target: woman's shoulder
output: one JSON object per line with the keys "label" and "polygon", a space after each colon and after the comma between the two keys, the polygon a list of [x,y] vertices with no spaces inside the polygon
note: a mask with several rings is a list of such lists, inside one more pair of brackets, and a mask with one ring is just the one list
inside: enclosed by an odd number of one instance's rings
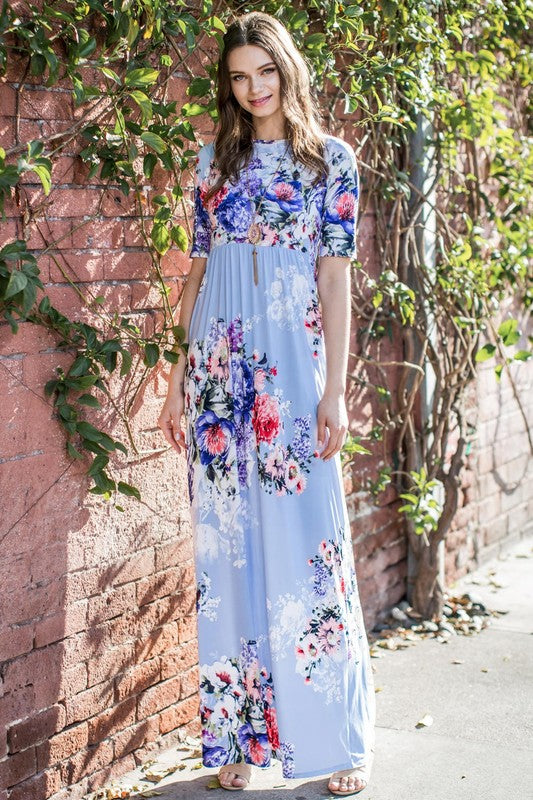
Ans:
{"label": "woman's shoulder", "polygon": [[349,161],[355,161],[355,152],[353,146],[340,137],[330,134],[326,134],[325,139],[325,152],[327,156],[332,157],[334,156],[343,158]]}
{"label": "woman's shoulder", "polygon": [[214,153],[214,142],[210,142],[203,145],[198,149],[196,158],[198,163],[202,166],[207,167],[213,159]]}

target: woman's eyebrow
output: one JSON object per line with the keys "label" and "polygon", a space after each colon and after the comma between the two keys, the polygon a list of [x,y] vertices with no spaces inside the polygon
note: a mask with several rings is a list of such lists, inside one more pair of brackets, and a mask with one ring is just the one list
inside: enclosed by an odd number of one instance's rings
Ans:
{"label": "woman's eyebrow", "polygon": [[[235,70],[231,70],[230,69],[229,74],[247,74],[242,71]],[[275,63],[271,61],[258,67],[258,70],[263,69],[263,68],[272,64],[274,64]]]}

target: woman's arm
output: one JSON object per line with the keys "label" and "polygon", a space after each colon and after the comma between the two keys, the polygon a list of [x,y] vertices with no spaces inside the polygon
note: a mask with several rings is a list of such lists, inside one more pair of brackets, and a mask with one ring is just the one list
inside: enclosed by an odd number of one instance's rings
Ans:
{"label": "woman's arm", "polygon": [[322,321],[326,358],[326,381],[323,395],[317,409],[318,441],[319,448],[325,441],[325,427],[329,432],[329,441],[320,456],[326,461],[342,449],[348,427],[348,419],[345,401],[346,375],[348,363],[351,314],[351,283],[350,258],[344,257],[324,256],[318,259],[318,271],[317,286],[322,308]]}
{"label": "woman's arm", "polygon": [[[184,377],[186,365],[186,356],[184,351],[180,348],[178,362],[172,365],[169,374],[167,396],[158,419],[158,424],[168,442],[179,452],[185,447],[185,440],[181,425],[181,418],[184,408]],[[178,324],[184,328],[185,334],[184,342],[187,342],[188,338],[190,320],[207,261],[207,257],[193,257],[191,267],[183,291],[180,304],[180,314]]]}

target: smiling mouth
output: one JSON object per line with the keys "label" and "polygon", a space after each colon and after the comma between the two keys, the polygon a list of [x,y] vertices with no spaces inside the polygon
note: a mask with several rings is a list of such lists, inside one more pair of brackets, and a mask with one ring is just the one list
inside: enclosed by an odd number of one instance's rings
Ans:
{"label": "smiling mouth", "polygon": [[270,94],[270,96],[266,96],[266,97],[255,100],[250,101],[252,105],[253,104],[256,105],[260,105],[266,102],[271,96]]}

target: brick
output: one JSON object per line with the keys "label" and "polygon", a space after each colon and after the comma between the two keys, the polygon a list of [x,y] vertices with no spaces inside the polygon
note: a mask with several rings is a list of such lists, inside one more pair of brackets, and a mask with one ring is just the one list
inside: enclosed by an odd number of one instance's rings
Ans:
{"label": "brick", "polygon": [[31,88],[26,87],[24,91],[19,93],[19,106],[20,116],[25,119],[50,120],[68,120],[72,118],[72,94],[68,91],[63,91],[53,88]]}
{"label": "brick", "polygon": [[181,701],[170,707],[163,710],[160,715],[160,733],[165,734],[176,729],[185,724],[193,720],[199,713],[199,696],[195,695]]}
{"label": "brick", "polygon": [[37,765],[39,772],[68,758],[86,746],[88,742],[88,725],[86,721],[78,725],[72,726],[52,737],[48,741],[44,742],[37,747]]}
{"label": "brick", "polygon": [[52,768],[34,776],[12,788],[9,794],[9,800],[45,800],[58,791],[61,787],[61,778],[58,768]]}
{"label": "brick", "polygon": [[147,688],[159,682],[161,678],[160,664],[157,657],[136,665],[115,677],[115,700],[121,701],[127,698],[138,694]]}
{"label": "brick", "polygon": [[107,253],[103,263],[103,271],[105,280],[127,280],[142,279],[147,280],[153,271],[153,262],[149,252],[145,249],[143,250],[123,250]]}
{"label": "brick", "polygon": [[114,586],[119,586],[126,583],[140,579],[154,572],[154,551],[152,547],[138,552],[129,558],[116,565],[116,577],[113,583]]}
{"label": "brick", "polygon": [[159,572],[164,569],[182,564],[186,561],[193,558],[193,553],[192,536],[187,535],[176,540],[171,541],[156,547],[155,553],[156,559],[156,571]]}
{"label": "brick", "polygon": [[0,107],[2,114],[7,117],[11,117],[15,115],[15,108],[16,90],[12,87],[6,84],[0,84]]}
{"label": "brick", "polygon": [[12,659],[29,652],[33,649],[33,627],[30,623],[26,625],[9,627],[0,631],[0,662]]}
{"label": "brick", "polygon": [[76,722],[83,721],[108,708],[111,704],[113,700],[113,685],[112,681],[108,681],[89,688],[70,698],[66,698],[65,704],[66,712],[66,724],[70,725]]}
{"label": "brick", "polygon": [[113,677],[131,665],[134,661],[135,646],[133,642],[114,648],[106,649],[104,655],[90,660],[87,663],[88,686],[92,686]]}
{"label": "brick", "polygon": [[48,198],[49,209],[48,216],[53,216],[59,218],[90,216],[98,213],[101,197],[101,190],[94,188],[85,186],[78,188],[54,188]]}
{"label": "brick", "polygon": [[85,630],[87,626],[87,601],[83,600],[70,606],[60,613],[47,617],[40,621],[35,623],[35,647],[41,647],[51,643],[59,641],[76,633]]}
{"label": "brick", "polygon": [[14,122],[13,118],[0,117],[0,144],[4,149],[8,149],[12,145],[14,138],[15,131]]}
{"label": "brick", "polygon": [[134,583],[128,583],[114,588],[113,590],[90,598],[88,612],[88,621],[91,626],[120,615],[135,607],[136,588]]}
{"label": "brick", "polygon": [[152,742],[158,737],[159,731],[159,721],[158,717],[151,717],[113,735],[112,738],[114,746],[114,758],[117,759],[122,757],[135,750],[137,750],[148,742]]}
{"label": "brick", "polygon": [[177,650],[169,652],[163,652],[160,657],[161,673],[161,679],[164,680],[175,675],[183,673],[198,662],[198,646],[196,638],[180,646]]}
{"label": "brick", "polygon": [[179,638],[180,645],[181,644],[189,641],[197,636],[197,620],[195,615],[191,615],[186,617],[178,622]]}
{"label": "brick", "polygon": [[109,737],[116,732],[132,726],[136,721],[136,698],[132,697],[108,709],[89,720],[89,745],[96,744]]}
{"label": "brick", "polygon": [[137,206],[135,198],[135,193],[131,192],[127,198],[119,188],[110,188],[101,192],[102,200],[100,209],[100,213],[105,217],[137,217]]}
{"label": "brick", "polygon": [[40,250],[52,245],[55,250],[72,249],[72,222],[67,219],[52,219],[48,218],[45,220],[39,219],[37,224],[32,224],[29,228],[30,235],[27,240],[27,248],[30,250]]}
{"label": "brick", "polygon": [[81,282],[101,281],[104,277],[103,254],[98,252],[86,253],[80,253],[63,250],[60,254],[50,259],[49,269],[50,278],[50,282],[65,283],[66,277],[76,283]]}
{"label": "brick", "polygon": [[77,783],[84,777],[88,776],[88,787],[93,773],[100,770],[113,762],[113,746],[111,741],[104,741],[92,747],[86,748],[76,753],[67,760],[62,762],[58,765],[63,785],[70,786]]}
{"label": "brick", "polygon": [[138,705],[137,714],[139,720],[152,715],[165,708],[177,702],[180,696],[181,677],[177,676],[145,690],[138,700]]}
{"label": "brick", "polygon": [[65,726],[65,710],[63,706],[57,704],[25,720],[16,723],[11,726],[8,731],[8,737],[9,749],[12,753],[20,751],[37,744],[51,737]]}
{"label": "brick", "polygon": [[180,699],[184,699],[199,692],[199,671],[196,666],[181,675],[181,680]]}
{"label": "brick", "polygon": [[144,636],[138,638],[135,644],[136,652],[136,661],[145,660],[175,649],[179,643],[179,631],[177,622],[171,622],[153,630],[152,630]]}
{"label": "brick", "polygon": [[106,767],[93,773],[89,776],[87,786],[90,791],[94,791],[111,781],[120,777],[126,773],[133,771],[136,767],[136,763],[133,755],[129,754],[121,758],[113,761],[113,763]]}
{"label": "brick", "polygon": [[[114,249],[118,247],[122,247],[125,243],[124,241],[123,224],[121,220],[98,218],[98,219],[85,221],[81,227],[72,231],[72,243],[74,248],[86,249],[90,248],[105,249]],[[107,253],[104,252],[102,257],[107,258]],[[80,223],[77,222],[74,228]]]}
{"label": "brick", "polygon": [[137,593],[137,604],[141,606],[154,600],[178,591],[183,587],[183,570],[178,567],[174,567],[142,579],[138,581],[136,585]]}
{"label": "brick", "polygon": [[145,242],[142,233],[141,225],[138,219],[128,219],[123,221],[123,244],[127,247],[145,247]]}
{"label": "brick", "polygon": [[35,748],[31,747],[23,751],[10,755],[4,761],[0,762],[0,786],[8,788],[20,783],[36,773],[36,763]]}

